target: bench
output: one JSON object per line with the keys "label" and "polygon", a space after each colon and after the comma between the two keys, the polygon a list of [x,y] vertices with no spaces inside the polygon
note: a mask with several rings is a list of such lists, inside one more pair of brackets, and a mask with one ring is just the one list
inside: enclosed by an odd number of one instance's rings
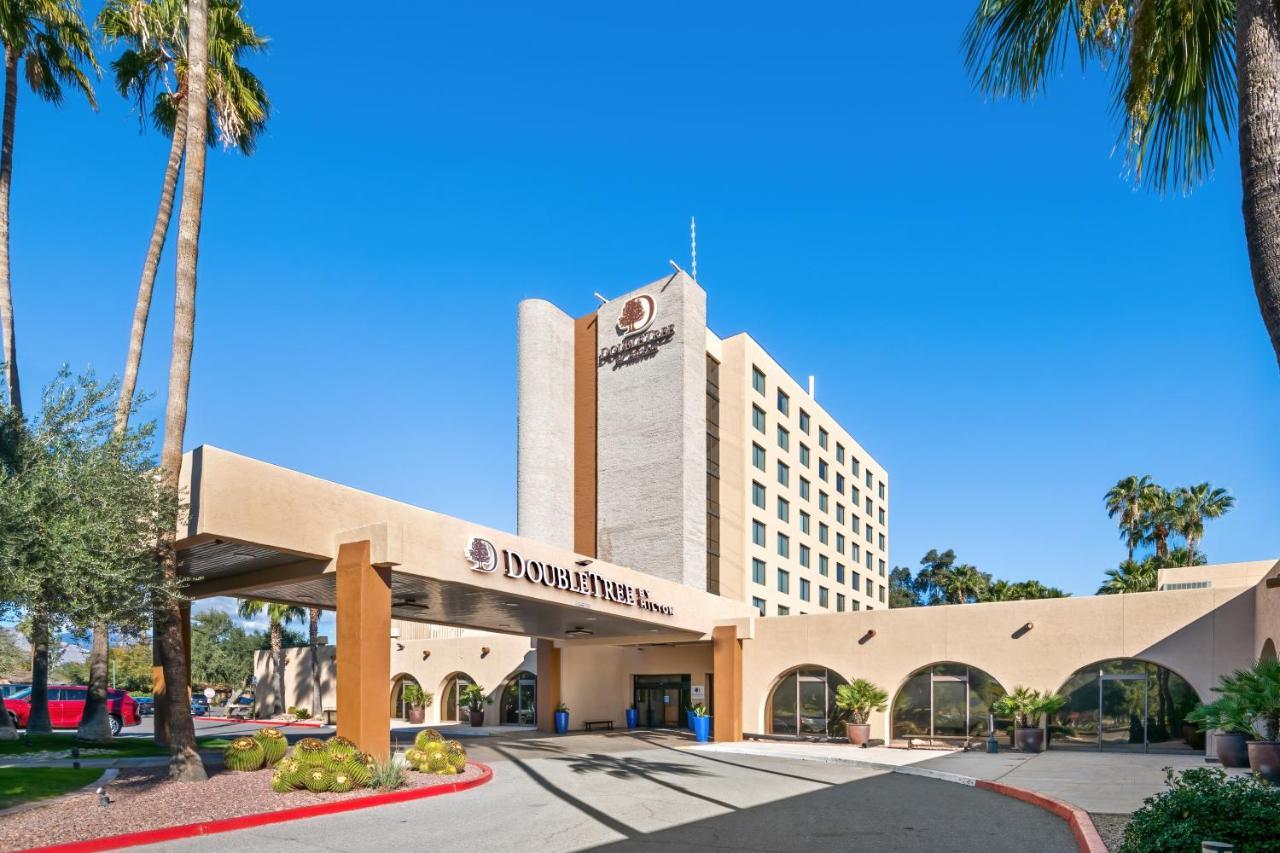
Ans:
{"label": "bench", "polygon": [[605,720],[601,721],[589,721],[584,723],[584,727],[585,731],[590,732],[597,728],[605,728],[611,731],[614,727],[614,724],[612,720]]}

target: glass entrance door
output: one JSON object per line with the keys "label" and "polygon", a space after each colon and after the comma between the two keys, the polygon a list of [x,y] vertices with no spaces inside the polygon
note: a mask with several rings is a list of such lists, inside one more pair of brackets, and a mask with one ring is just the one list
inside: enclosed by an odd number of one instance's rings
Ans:
{"label": "glass entrance door", "polygon": [[1104,673],[1099,680],[1099,745],[1103,751],[1118,751],[1145,752],[1147,748],[1147,730],[1149,715],[1148,680],[1146,674],[1116,673]]}
{"label": "glass entrance door", "polygon": [[935,676],[932,686],[933,690],[933,736],[938,737],[966,737],[969,731],[968,718],[968,678],[952,676]]}
{"label": "glass entrance door", "polygon": [[633,695],[638,714],[638,724],[643,727],[681,727],[685,725],[685,709],[689,706],[691,677],[687,675],[634,676]]}

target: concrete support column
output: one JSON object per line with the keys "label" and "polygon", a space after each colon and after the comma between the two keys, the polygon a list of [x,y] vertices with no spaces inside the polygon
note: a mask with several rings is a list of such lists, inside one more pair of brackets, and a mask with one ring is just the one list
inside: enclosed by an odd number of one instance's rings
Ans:
{"label": "concrete support column", "polygon": [[[153,707],[154,740],[160,744],[169,744],[168,723],[167,690],[162,666],[158,640],[158,613],[153,619],[153,685],[152,689]],[[191,604],[187,602],[179,606],[183,634],[187,673],[189,679],[191,670]],[[189,701],[190,689],[189,683],[186,687]]]}
{"label": "concrete support column", "polygon": [[742,740],[743,733],[742,710],[743,699],[742,690],[742,667],[743,645],[737,634],[736,625],[714,627],[712,634],[714,682],[714,741],[719,742],[736,742]]}
{"label": "concrete support column", "polygon": [[555,645],[553,640],[538,638],[536,642],[537,682],[537,691],[536,706],[538,731],[554,734],[555,728],[554,714],[561,701],[560,682],[561,650]]}
{"label": "concrete support column", "polygon": [[391,570],[388,566],[374,566],[371,562],[371,542],[366,540],[341,544],[338,548],[336,589],[337,659],[337,733],[356,742],[360,749],[381,760],[388,758],[390,747],[390,708],[388,698],[390,687]]}

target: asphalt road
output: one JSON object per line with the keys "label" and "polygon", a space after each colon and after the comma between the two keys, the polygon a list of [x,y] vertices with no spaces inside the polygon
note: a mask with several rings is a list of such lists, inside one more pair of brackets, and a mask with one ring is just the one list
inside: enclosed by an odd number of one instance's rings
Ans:
{"label": "asphalt road", "polygon": [[982,851],[986,853],[1066,853],[1077,849],[1066,823],[1038,808],[985,791],[955,784],[834,764],[737,755],[715,756],[684,751],[681,739],[663,734],[622,734],[548,737],[536,735],[468,740],[470,756],[493,767],[494,781],[474,790],[418,801],[142,848],[153,851],[271,850],[276,851],[395,851],[455,847],[470,851],[561,851],[610,848],[657,851],[723,849],[762,851],[862,850],[869,851]]}

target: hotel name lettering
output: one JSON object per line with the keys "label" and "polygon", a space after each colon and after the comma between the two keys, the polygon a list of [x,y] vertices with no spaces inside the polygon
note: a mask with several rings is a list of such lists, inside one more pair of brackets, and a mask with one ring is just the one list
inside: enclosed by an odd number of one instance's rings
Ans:
{"label": "hotel name lettering", "polygon": [[602,599],[664,615],[674,615],[674,607],[659,604],[650,599],[648,590],[608,579],[594,571],[565,568],[535,560],[526,560],[520,554],[504,549],[503,555],[506,578],[524,579],[532,583]]}
{"label": "hotel name lettering", "polygon": [[598,369],[612,363],[614,371],[624,366],[640,362],[654,357],[662,347],[673,339],[675,334],[675,325],[671,324],[660,328],[650,329],[626,338],[618,344],[601,348],[598,357]]}

